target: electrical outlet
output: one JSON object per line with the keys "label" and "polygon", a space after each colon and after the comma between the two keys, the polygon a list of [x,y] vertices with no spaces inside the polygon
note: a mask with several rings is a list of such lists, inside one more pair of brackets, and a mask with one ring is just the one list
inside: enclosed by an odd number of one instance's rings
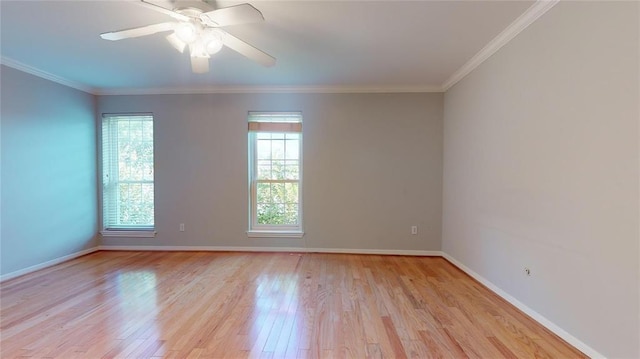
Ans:
{"label": "electrical outlet", "polygon": [[179,230],[180,232],[184,232],[185,230],[185,225],[184,223],[180,223],[179,226]]}
{"label": "electrical outlet", "polygon": [[418,227],[416,226],[412,226],[411,229],[411,234],[413,235],[417,235],[418,233]]}

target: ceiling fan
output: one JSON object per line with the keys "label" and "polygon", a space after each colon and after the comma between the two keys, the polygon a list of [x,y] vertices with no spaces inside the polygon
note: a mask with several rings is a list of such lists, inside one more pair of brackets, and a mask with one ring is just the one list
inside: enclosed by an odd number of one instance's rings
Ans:
{"label": "ceiling fan", "polygon": [[145,26],[104,33],[100,35],[102,39],[113,41],[150,35],[162,32],[172,32],[166,38],[175,49],[182,53],[188,48],[191,60],[192,72],[197,73],[205,73],[209,71],[209,57],[221,50],[222,46],[226,46],[250,59],[268,67],[275,65],[275,58],[225,31],[220,28],[227,26],[254,22],[265,21],[262,13],[254,7],[247,3],[218,9],[214,9],[211,5],[203,1],[178,0],[174,2],[165,0],[140,0],[139,4],[148,8],[172,17],[177,21],[159,23]]}

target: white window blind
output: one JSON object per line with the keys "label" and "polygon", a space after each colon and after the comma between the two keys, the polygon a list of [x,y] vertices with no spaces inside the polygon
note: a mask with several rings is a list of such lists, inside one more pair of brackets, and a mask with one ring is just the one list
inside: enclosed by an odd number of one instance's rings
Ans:
{"label": "white window blind", "polygon": [[250,187],[250,231],[302,231],[302,114],[298,112],[250,112],[248,118],[249,141]]}
{"label": "white window blind", "polygon": [[149,115],[103,115],[102,122],[102,174],[103,230],[142,230],[153,229],[154,225],[154,157],[153,134],[153,117]]}

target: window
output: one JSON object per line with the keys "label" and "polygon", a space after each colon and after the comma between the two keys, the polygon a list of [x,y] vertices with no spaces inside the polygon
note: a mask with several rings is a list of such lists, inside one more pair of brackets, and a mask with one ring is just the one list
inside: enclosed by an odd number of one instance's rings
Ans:
{"label": "window", "polygon": [[154,227],[154,159],[153,136],[153,117],[149,115],[103,115],[102,124],[102,173],[103,235],[148,236]]}
{"label": "window", "polygon": [[302,237],[302,116],[297,112],[249,112],[249,136],[250,227],[248,232],[250,236],[265,237],[271,236]]}

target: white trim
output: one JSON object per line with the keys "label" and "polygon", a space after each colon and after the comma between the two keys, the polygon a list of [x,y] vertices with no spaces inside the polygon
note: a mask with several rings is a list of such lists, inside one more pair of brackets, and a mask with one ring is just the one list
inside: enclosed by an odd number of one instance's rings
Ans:
{"label": "white trim", "polygon": [[46,268],[80,257],[97,251],[99,250],[99,247],[94,247],[89,249],[84,250],[61,257],[22,269],[12,272],[0,276],[0,282],[2,282]]}
{"label": "white trim", "polygon": [[308,248],[307,251],[309,253],[325,253],[348,254],[360,254],[383,255],[413,256],[442,256],[442,251],[412,250],[402,250],[380,249],[353,249],[331,248]]}
{"label": "white trim", "polygon": [[537,0],[533,5],[486,45],[474,56],[447,79],[441,86],[442,91],[445,92],[462,79],[514,38],[525,29],[559,2],[559,0]]}
{"label": "white trim", "polygon": [[570,334],[554,323],[515,298],[485,278],[446,253],[442,252],[442,256],[451,263],[470,276],[474,279],[482,284],[515,307],[529,316],[537,322],[591,358],[606,358],[605,356]]}
{"label": "white trim", "polygon": [[471,72],[559,2],[559,0],[536,0],[536,2],[447,79],[441,86],[304,86],[217,86],[180,88],[176,87],[152,88],[94,88],[35,68],[4,56],[0,57],[0,63],[27,73],[65,85],[91,94],[104,96],[111,95],[154,95],[177,94],[245,94],[268,93],[406,93],[438,93],[445,92]]}
{"label": "white trim", "polygon": [[4,56],[0,56],[0,63],[7,66],[57,83],[91,94],[99,96],[120,95],[161,95],[184,94],[252,94],[275,93],[310,93],[314,94],[351,93],[439,93],[445,90],[440,86],[321,86],[222,86],[188,87],[136,88],[94,88],[47,72]]}
{"label": "white trim", "polygon": [[29,74],[69,87],[91,94],[96,95],[97,90],[89,86],[70,80],[64,78],[39,69],[4,56],[0,56],[0,64],[4,65]]}
{"label": "white trim", "polygon": [[138,238],[152,238],[156,236],[157,232],[154,230],[104,230],[99,233],[104,237],[117,237]]}
{"label": "white trim", "polygon": [[274,93],[311,93],[315,94],[350,93],[434,93],[444,92],[443,88],[439,86],[400,86],[396,87],[382,86],[377,87],[375,86],[348,87],[344,86],[212,86],[210,87],[196,87],[178,88],[174,87],[160,88],[138,88],[102,89],[96,90],[95,94],[103,96],[110,95],[156,95],[179,94],[251,94]]}
{"label": "white trim", "polygon": [[[269,132],[260,130],[254,131],[250,130],[248,136],[249,153],[248,151],[249,174],[248,178],[249,182],[249,229],[247,232],[248,238],[302,238],[304,234],[303,229],[303,165],[304,161],[303,146],[303,131],[284,134],[287,135],[297,135],[298,139],[298,179],[266,180],[261,180],[257,178],[258,170],[258,158],[257,147],[258,135],[262,132]],[[260,182],[267,183],[267,182],[284,184],[289,183],[297,184],[298,188],[297,215],[297,224],[293,225],[258,225],[257,202],[257,188]],[[282,116],[283,112],[250,111],[248,121],[249,125],[257,123],[267,124],[270,121],[262,122],[255,121],[258,116],[274,120],[274,116]],[[291,115],[295,115],[297,122],[287,122],[291,124],[298,124],[302,126],[303,122],[302,112],[287,112]],[[285,155],[284,161],[286,165],[287,160]],[[295,116],[290,116],[292,120]]]}
{"label": "white trim", "polygon": [[605,356],[570,334],[554,323],[521,302],[485,278],[443,251],[407,250],[363,249],[329,248],[279,247],[247,247],[225,246],[122,246],[100,245],[39,264],[0,276],[0,282],[11,279],[49,267],[98,251],[204,251],[241,252],[322,253],[355,254],[391,255],[414,256],[439,256],[444,258],[477,281],[546,328],[591,358],[606,358]]}
{"label": "white trim", "polygon": [[323,248],[285,247],[249,247],[227,246],[123,246],[101,245],[98,249],[106,251],[210,251],[215,252],[219,251],[228,252],[282,252],[305,253],[325,253],[348,254],[363,254],[386,255],[423,256],[442,256],[442,251],[406,250],[363,249]]}
{"label": "white trim", "polygon": [[301,238],[304,236],[304,232],[300,231],[279,231],[257,230],[251,230],[247,231],[247,238]]}

